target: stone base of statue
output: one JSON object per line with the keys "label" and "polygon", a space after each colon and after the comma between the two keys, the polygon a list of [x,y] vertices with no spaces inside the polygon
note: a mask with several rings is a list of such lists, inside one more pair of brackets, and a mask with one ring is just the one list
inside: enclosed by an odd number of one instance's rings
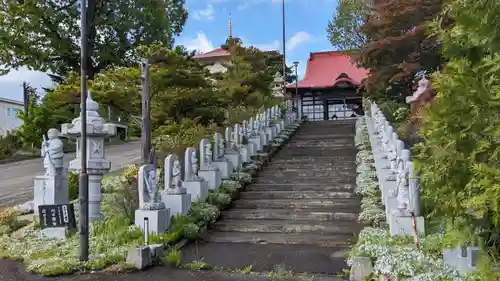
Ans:
{"label": "stone base of statue", "polygon": [[248,161],[251,161],[253,155],[254,157],[257,153],[257,149],[255,143],[251,142],[248,142],[246,146],[247,146],[248,150],[248,155],[250,160]]}
{"label": "stone base of statue", "polygon": [[[389,222],[390,235],[407,235],[414,236],[413,224],[413,220],[411,216],[401,216],[397,213],[393,213],[388,216]],[[425,235],[425,221],[423,215],[415,217],[416,224],[416,228],[419,235]]]}
{"label": "stone base of statue", "polygon": [[146,219],[148,222],[148,232],[153,233],[166,233],[170,226],[170,219],[171,217],[169,208],[156,209],[158,210],[153,209],[149,210],[145,209],[139,209],[135,211],[135,225],[144,230],[146,226],[145,221]]}
{"label": "stone base of statue", "polygon": [[278,137],[279,130],[278,128],[279,124],[273,124],[273,126],[271,128],[272,133],[272,137],[271,140],[273,140],[277,135]]}
{"label": "stone base of statue", "polygon": [[247,145],[242,145],[239,149],[239,153],[241,157],[241,160],[242,164],[247,163],[248,163],[252,160],[250,159],[249,146]]}
{"label": "stone base of statue", "polygon": [[264,146],[268,145],[269,141],[269,135],[267,133],[265,128],[263,129],[259,132],[259,134],[261,141],[261,148],[258,150],[262,150]]}
{"label": "stone base of statue", "polygon": [[201,179],[197,181],[185,181],[183,182],[183,186],[186,190],[187,193],[191,195],[191,202],[204,202],[206,199],[208,195],[209,189],[209,184],[206,180],[202,179]]}
{"label": "stone base of statue", "polygon": [[255,155],[257,151],[260,151],[263,147],[263,143],[262,143],[260,135],[254,135],[249,138],[249,143],[255,144],[254,145],[255,149],[253,154],[251,156]]}
{"label": "stone base of statue", "polygon": [[443,261],[449,266],[456,269],[462,273],[467,274],[476,271],[477,269],[476,267],[480,256],[481,248],[479,247],[463,247],[459,246],[451,249],[447,248],[443,249]]}
{"label": "stone base of statue", "polygon": [[191,205],[191,194],[187,193],[184,187],[176,189],[167,189],[161,193],[161,200],[170,210],[170,216],[174,216],[178,214],[187,215],[190,209]]}
{"label": "stone base of statue", "polygon": [[222,182],[221,174],[219,170],[215,167],[201,167],[199,171],[198,172],[198,176],[204,179],[208,184],[209,189],[213,190],[218,188],[221,186]]}
{"label": "stone base of statue", "polygon": [[35,214],[38,214],[38,206],[41,205],[69,204],[68,194],[67,170],[63,169],[60,175],[51,176],[49,175],[39,175],[35,177],[34,184],[34,210]]}
{"label": "stone base of statue", "polygon": [[232,163],[228,160],[224,158],[212,162],[212,165],[216,166],[220,172],[221,178],[222,180],[229,179],[231,174],[233,173],[233,167]]}
{"label": "stone base of statue", "polygon": [[279,126],[279,132],[277,133],[280,133],[285,129],[286,125],[285,121],[283,120],[281,120]]}
{"label": "stone base of statue", "polygon": [[224,157],[230,162],[233,169],[231,170],[233,171],[237,171],[241,168],[242,162],[241,156],[239,151],[237,150],[232,150],[228,151],[226,150]]}

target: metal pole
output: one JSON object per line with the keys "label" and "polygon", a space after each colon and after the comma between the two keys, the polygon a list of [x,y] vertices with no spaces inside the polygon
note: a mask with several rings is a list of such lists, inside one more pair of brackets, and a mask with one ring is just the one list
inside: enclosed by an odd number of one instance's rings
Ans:
{"label": "metal pole", "polygon": [[285,0],[282,0],[282,34],[283,54],[283,94],[285,97],[286,93],[286,82],[287,78],[286,69],[286,38],[285,19]]}
{"label": "metal pole", "polygon": [[142,146],[142,160],[143,164],[151,164],[153,159],[150,159],[151,147],[151,139],[150,116],[150,110],[149,79],[149,61],[145,60],[141,62],[142,94],[142,128],[141,132]]}
{"label": "metal pole", "polygon": [[81,0],[81,70],[81,104],[80,108],[81,130],[80,156],[81,160],[81,170],[79,176],[79,200],[80,206],[79,211],[80,225],[80,261],[87,261],[89,254],[89,224],[88,201],[89,194],[88,191],[87,156],[87,130],[86,125],[87,121],[86,110],[87,79],[88,45],[88,33],[87,10],[87,0]]}
{"label": "metal pole", "polygon": [[[295,64],[295,81],[296,79],[295,88],[295,93],[296,95],[294,101],[296,98],[297,100],[299,96],[298,93],[298,64]],[[296,113],[296,117],[298,120],[298,107]],[[302,105],[301,107],[301,114],[302,112]],[[298,106],[298,101],[297,103],[297,108]]]}

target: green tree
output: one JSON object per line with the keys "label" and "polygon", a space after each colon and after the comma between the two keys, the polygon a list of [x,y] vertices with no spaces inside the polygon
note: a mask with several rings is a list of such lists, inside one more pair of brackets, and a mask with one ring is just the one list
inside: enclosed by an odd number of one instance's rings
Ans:
{"label": "green tree", "polygon": [[366,1],[362,0],[344,0],[339,2],[331,20],[329,21],[327,29],[328,38],[333,46],[337,49],[344,51],[358,50],[364,46],[368,41],[366,35],[361,32],[361,27],[363,24],[369,11]]}
{"label": "green tree", "polygon": [[[70,71],[78,71],[80,67],[80,58],[79,45],[80,31],[79,26],[80,12],[79,1],[71,0],[4,0],[0,10],[0,64],[4,73],[22,66],[52,74],[52,78],[58,82],[62,81]],[[91,27],[89,31],[89,49],[93,50],[88,62],[88,74],[90,78],[113,65],[129,66],[135,64],[138,55],[134,51],[139,45],[158,44],[167,47],[171,47],[174,41],[174,37],[181,32],[187,18],[187,12],[184,6],[184,0],[166,0],[150,1],[146,0],[126,1],[112,0],[108,1],[100,0],[94,0],[90,2],[95,4],[95,9],[89,10],[88,15],[89,23]]]}
{"label": "green tree", "polygon": [[[447,2],[443,16],[436,20],[433,25],[434,34],[443,42],[443,54],[448,61],[441,73],[436,73],[432,80],[433,87],[437,90],[436,102],[425,112],[421,132],[424,142],[419,145],[416,160],[419,165],[424,197],[426,204],[432,206],[432,217],[438,221],[444,221],[448,224],[450,231],[448,236],[457,243],[477,239],[496,254],[500,254],[500,170],[500,158],[500,68],[500,26],[496,17],[500,12],[500,3],[496,1],[478,0],[456,0]],[[480,280],[499,280],[491,275]]]}

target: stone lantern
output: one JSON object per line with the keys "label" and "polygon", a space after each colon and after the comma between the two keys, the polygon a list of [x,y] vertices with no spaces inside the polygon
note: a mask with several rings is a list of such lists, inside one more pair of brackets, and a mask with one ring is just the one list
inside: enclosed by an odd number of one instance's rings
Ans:
{"label": "stone lantern", "polygon": [[[89,176],[89,221],[92,222],[101,219],[101,182],[104,174],[111,169],[111,162],[104,158],[104,138],[116,135],[116,128],[115,124],[104,123],[104,119],[99,116],[99,104],[93,100],[89,91],[86,101],[86,119],[87,136],[86,140],[87,146],[87,172]],[[69,162],[69,171],[79,172],[81,169],[81,135],[81,121],[79,116],[70,123],[63,124],[61,127],[62,135],[69,138],[76,138],[76,159]]]}

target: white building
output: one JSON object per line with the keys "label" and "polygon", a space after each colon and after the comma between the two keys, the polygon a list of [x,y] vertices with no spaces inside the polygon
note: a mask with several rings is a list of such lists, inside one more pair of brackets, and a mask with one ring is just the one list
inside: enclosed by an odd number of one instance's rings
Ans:
{"label": "white building", "polygon": [[0,135],[4,135],[8,132],[14,130],[22,125],[22,120],[17,117],[19,111],[24,109],[24,102],[9,99],[0,97]]}

